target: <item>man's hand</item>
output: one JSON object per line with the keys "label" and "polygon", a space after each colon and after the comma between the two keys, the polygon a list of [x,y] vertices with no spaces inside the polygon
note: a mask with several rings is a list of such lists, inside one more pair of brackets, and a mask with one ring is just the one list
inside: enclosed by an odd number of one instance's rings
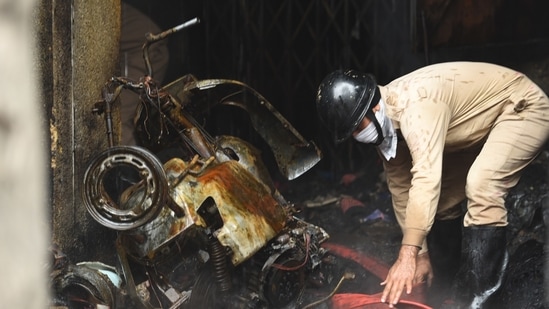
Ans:
{"label": "man's hand", "polygon": [[419,247],[404,245],[402,245],[397,260],[390,269],[386,279],[381,285],[385,285],[382,295],[381,302],[389,302],[389,307],[391,308],[398,303],[404,289],[405,287],[407,295],[411,293],[416,271],[416,263]]}
{"label": "man's hand", "polygon": [[413,284],[416,285],[420,283],[426,282],[429,287],[431,286],[433,278],[433,272],[428,251],[417,256],[416,269],[415,275],[414,277]]}

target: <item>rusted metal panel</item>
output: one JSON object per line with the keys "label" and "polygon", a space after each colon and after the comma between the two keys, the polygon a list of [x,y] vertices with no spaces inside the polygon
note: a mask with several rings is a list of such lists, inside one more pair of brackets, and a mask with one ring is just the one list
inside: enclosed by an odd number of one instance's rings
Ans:
{"label": "rusted metal panel", "polygon": [[139,258],[153,259],[157,250],[177,237],[193,237],[192,228],[209,228],[209,224],[201,213],[203,207],[216,207],[223,224],[214,233],[221,243],[232,251],[232,261],[234,265],[238,265],[256,252],[279,233],[284,227],[289,215],[285,210],[273,197],[271,190],[237,161],[228,161],[220,163],[199,162],[199,161],[186,162],[178,158],[173,158],[166,163],[164,167],[168,180],[171,184],[170,194],[177,207],[182,208],[178,215],[166,207],[148,224],[124,232],[125,244],[130,248],[131,254]]}
{"label": "rusted metal panel", "polygon": [[[212,198],[218,210],[223,221],[223,226],[215,232],[221,243],[233,251],[232,261],[235,266],[257,251],[282,230],[285,225],[287,214],[281,206],[274,199],[264,185],[260,182],[241,165],[235,161],[227,161],[210,168],[196,177],[189,174],[174,188],[174,200],[187,209],[186,213],[192,214],[198,212],[199,208],[207,198]],[[192,223],[206,227],[205,223],[198,220]],[[178,164],[173,159],[170,164]]]}

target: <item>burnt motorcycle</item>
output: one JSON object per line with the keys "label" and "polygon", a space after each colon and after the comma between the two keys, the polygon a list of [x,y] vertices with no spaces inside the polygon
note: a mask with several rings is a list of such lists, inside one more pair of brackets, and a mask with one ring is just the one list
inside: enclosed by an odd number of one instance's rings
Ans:
{"label": "burnt motorcycle", "polygon": [[[162,87],[153,79],[148,54],[149,45],[200,21],[195,19],[156,35],[148,34],[143,49],[144,58],[149,74],[136,81],[123,77],[114,77],[105,84],[101,101],[95,104],[94,113],[104,116],[109,147],[92,158],[84,175],[82,197],[89,214],[103,226],[118,231],[116,250],[120,263],[117,269],[122,280],[113,292],[96,295],[108,308],[117,307],[123,294],[138,308],[294,308],[307,284],[307,278],[321,263],[326,250],[320,245],[330,237],[322,228],[299,219],[292,204],[288,202],[276,188],[257,148],[237,136],[212,136],[199,121],[218,106],[238,107],[246,112],[253,127],[271,149],[281,174],[291,180],[303,174],[321,159],[321,153],[314,143],[306,141],[280,113],[259,93],[247,85],[235,80],[215,79],[199,80],[191,75],[186,75]],[[114,141],[112,112],[122,89],[128,89],[139,95],[141,101],[136,114],[136,133],[140,146],[118,146]]]}

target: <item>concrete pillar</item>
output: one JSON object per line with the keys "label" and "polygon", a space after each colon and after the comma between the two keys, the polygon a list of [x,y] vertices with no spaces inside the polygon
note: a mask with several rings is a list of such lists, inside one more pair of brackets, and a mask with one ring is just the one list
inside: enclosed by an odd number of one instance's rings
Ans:
{"label": "concrete pillar", "polygon": [[44,308],[48,302],[46,285],[47,281],[47,270],[44,266],[46,258],[46,249],[49,238],[47,223],[47,207],[45,183],[46,175],[46,152],[43,143],[41,120],[42,115],[38,98],[37,77],[33,68],[33,56],[34,44],[32,14],[36,0],[22,0],[14,1],[0,0],[0,69],[3,79],[0,83],[0,249],[0,272],[2,276],[0,283],[0,308]]}
{"label": "concrete pillar", "polygon": [[69,1],[39,0],[36,19],[39,44],[37,56],[42,89],[40,98],[45,109],[46,127],[50,130],[46,140],[50,151],[51,181],[49,185],[51,214],[52,241],[74,262],[85,260],[101,260],[107,262],[103,256],[113,252],[115,233],[99,225],[89,216],[81,198],[82,179],[89,160],[99,151],[107,147],[106,133],[102,117],[94,115],[91,111],[94,103],[100,100],[102,87],[109,78],[117,73],[118,53],[118,45],[120,34],[120,15],[121,5],[119,0],[75,0]]}

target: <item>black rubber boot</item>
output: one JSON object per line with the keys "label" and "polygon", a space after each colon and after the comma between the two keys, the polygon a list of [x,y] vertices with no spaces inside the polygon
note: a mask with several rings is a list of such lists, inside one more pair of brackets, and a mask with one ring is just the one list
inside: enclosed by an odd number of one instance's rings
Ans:
{"label": "black rubber boot", "polygon": [[477,309],[478,308],[490,308],[489,304],[492,296],[497,292],[502,284],[504,277],[508,260],[508,254],[506,246],[506,227],[475,226],[463,228],[463,235],[461,265],[454,282],[453,289],[453,296],[451,300],[443,305],[442,308],[454,308],[458,309],[467,308]]}
{"label": "black rubber boot", "polygon": [[434,275],[433,281],[428,293],[427,300],[428,304],[434,308],[439,308],[443,301],[450,297],[452,283],[460,265],[460,261],[462,238],[462,225],[463,217],[459,217],[451,220],[436,220],[433,225],[427,239],[430,260]]}

